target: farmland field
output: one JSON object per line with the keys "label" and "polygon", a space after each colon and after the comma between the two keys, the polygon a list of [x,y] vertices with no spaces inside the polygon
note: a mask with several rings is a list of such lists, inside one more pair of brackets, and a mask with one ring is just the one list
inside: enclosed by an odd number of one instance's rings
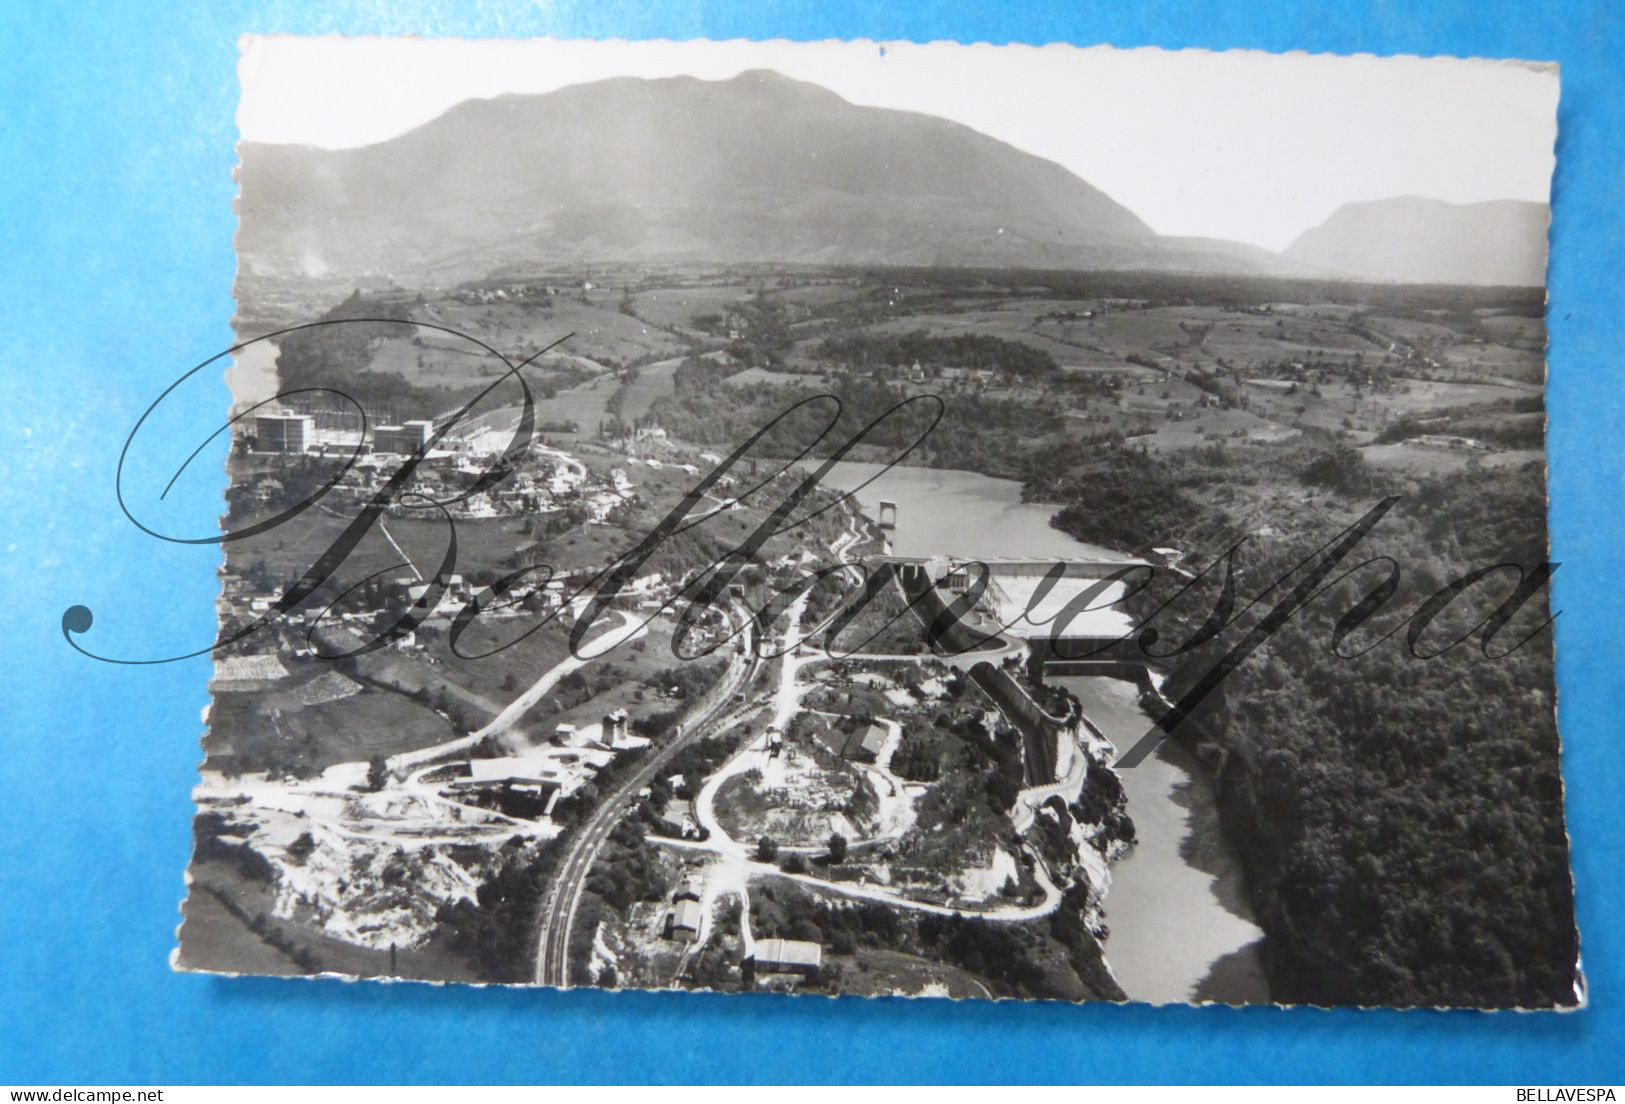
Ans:
{"label": "farmland field", "polygon": [[698,333],[693,324],[696,316],[725,312],[729,305],[750,296],[752,289],[739,285],[690,286],[639,291],[632,295],[633,312],[639,317],[657,325]]}

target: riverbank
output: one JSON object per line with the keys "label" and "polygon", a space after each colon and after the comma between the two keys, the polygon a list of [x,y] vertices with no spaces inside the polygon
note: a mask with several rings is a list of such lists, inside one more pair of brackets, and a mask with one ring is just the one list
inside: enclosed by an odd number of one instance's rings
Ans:
{"label": "riverbank", "polygon": [[[1264,933],[1253,916],[1241,864],[1220,831],[1217,801],[1209,775],[1192,751],[1170,739],[1136,768],[1117,770],[1136,831],[1136,844],[1114,866],[1104,909],[1110,931],[1104,950],[1117,980],[1132,999],[1156,1003],[1181,1002],[1258,1003],[1271,999],[1260,951]],[[1139,705],[1134,683],[1108,677],[1065,677],[1052,680],[1078,698],[1085,714],[1120,750],[1139,740],[1152,722]]]}
{"label": "riverbank", "polygon": [[[1260,954],[1263,935],[1253,916],[1240,861],[1221,835],[1216,795],[1207,771],[1188,749],[1170,740],[1136,768],[1118,771],[1137,830],[1137,844],[1113,866],[1103,909],[1111,933],[1104,946],[1105,959],[1129,998],[1157,1003],[1199,1001],[1230,1003],[1269,1001],[1269,989]],[[887,532],[898,555],[948,554],[971,558],[1113,559],[1119,553],[1078,539],[1050,525],[1056,507],[1023,501],[1019,481],[947,469],[841,462],[823,480],[834,489],[851,492],[866,515],[877,517],[881,500],[897,503],[898,525]],[[1120,750],[1136,743],[1151,725],[1132,682],[1101,676],[1054,679],[1080,699],[1086,714]]]}

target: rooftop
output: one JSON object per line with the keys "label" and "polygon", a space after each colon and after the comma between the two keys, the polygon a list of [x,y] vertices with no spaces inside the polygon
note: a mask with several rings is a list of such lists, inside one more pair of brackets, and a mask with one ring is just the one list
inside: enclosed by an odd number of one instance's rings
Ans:
{"label": "rooftop", "polygon": [[821,965],[822,947],[819,943],[777,938],[766,938],[755,941],[754,959],[759,968],[766,969],[782,966],[790,967],[817,968]]}

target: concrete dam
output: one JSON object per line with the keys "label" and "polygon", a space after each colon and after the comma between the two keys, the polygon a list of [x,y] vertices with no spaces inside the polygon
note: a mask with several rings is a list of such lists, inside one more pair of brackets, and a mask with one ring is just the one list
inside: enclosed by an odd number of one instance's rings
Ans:
{"label": "concrete dam", "polygon": [[1054,674],[1110,673],[1113,666],[1144,663],[1133,618],[1122,606],[1132,580],[1151,566],[1137,560],[959,559],[943,556],[925,558],[890,556],[867,557],[872,568],[895,570],[908,593],[927,597],[923,607],[935,618],[951,604],[960,614],[953,632],[941,642],[948,652],[984,647],[990,634],[1018,638],[1029,645],[1034,662]]}

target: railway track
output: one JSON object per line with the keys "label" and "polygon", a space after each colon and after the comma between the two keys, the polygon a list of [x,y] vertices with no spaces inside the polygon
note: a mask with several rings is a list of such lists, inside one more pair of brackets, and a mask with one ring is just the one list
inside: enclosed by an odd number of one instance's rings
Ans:
{"label": "railway track", "polygon": [[[646,758],[631,774],[623,778],[602,799],[584,824],[566,842],[566,851],[544,896],[536,948],[535,983],[564,989],[570,986],[570,944],[576,916],[589,874],[614,827],[629,813],[628,799],[652,781],[682,748],[714,729],[714,723],[741,689],[749,685],[758,668],[752,619],[744,611],[731,611],[744,620],[743,650],[726,672],[722,681],[681,720],[676,736]],[[730,724],[738,719],[730,714]]]}

